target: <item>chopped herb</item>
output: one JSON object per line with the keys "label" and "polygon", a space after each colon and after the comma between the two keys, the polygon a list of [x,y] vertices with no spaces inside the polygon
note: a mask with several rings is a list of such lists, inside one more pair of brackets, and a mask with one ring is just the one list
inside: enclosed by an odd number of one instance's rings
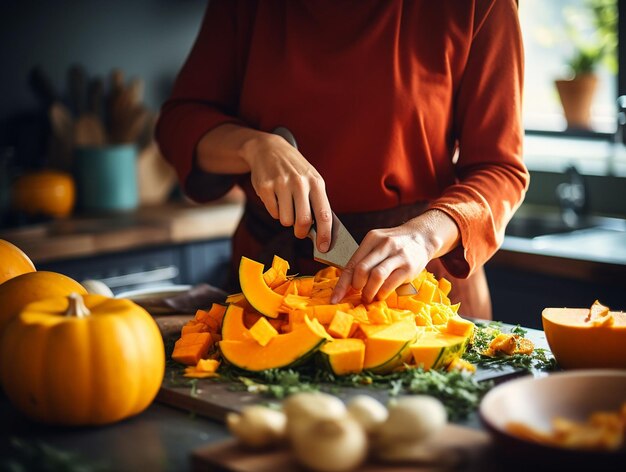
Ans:
{"label": "chopped herb", "polygon": [[[535,348],[531,354],[520,354],[491,356],[485,354],[491,341],[497,336],[503,332],[501,324],[496,322],[491,322],[487,324],[477,323],[476,325],[473,342],[464,355],[463,359],[477,366],[485,368],[498,369],[508,366],[529,371],[536,369],[549,371],[556,370],[557,366],[555,360],[547,350],[539,348]],[[515,334],[524,338],[527,332],[518,325],[510,330],[510,333]]]}

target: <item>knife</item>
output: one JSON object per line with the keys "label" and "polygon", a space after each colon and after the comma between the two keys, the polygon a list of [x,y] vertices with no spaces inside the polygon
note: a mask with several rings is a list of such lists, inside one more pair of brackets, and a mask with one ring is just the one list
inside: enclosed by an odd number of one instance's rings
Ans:
{"label": "knife", "polygon": [[[353,237],[347,229],[341,222],[334,212],[332,212],[332,221],[331,240],[329,249],[325,253],[318,250],[316,243],[316,231],[315,224],[312,225],[307,236],[313,241],[313,256],[314,260],[343,270],[352,256],[359,246]],[[286,128],[281,126],[274,129],[272,132],[284,138],[290,144],[297,149],[297,145],[294,135]],[[417,293],[414,287],[410,282],[397,287],[396,291],[398,295],[411,295]]]}

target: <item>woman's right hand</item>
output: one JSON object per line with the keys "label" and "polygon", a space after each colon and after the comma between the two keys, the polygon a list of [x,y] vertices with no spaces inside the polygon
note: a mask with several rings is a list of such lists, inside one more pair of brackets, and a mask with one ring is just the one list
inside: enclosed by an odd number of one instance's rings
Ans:
{"label": "woman's right hand", "polygon": [[292,146],[281,136],[260,132],[242,146],[241,156],[250,168],[252,185],[271,216],[280,221],[282,225],[288,227],[293,226],[295,237],[306,238],[312,224],[316,224],[317,239],[315,243],[320,251],[327,252],[331,241],[332,213],[326,193],[324,179],[296,148]]}
{"label": "woman's right hand", "polygon": [[328,250],[331,240],[332,213],[325,189],[324,180],[317,171],[304,157],[300,152],[280,136],[256,130],[235,124],[227,123],[213,129],[204,135],[198,143],[196,151],[197,162],[203,171],[213,173],[234,174],[251,172],[252,185],[273,218],[280,220],[281,224],[288,227],[293,226],[296,238],[305,238],[314,221],[316,225],[317,239],[315,243],[318,249],[324,253]]}

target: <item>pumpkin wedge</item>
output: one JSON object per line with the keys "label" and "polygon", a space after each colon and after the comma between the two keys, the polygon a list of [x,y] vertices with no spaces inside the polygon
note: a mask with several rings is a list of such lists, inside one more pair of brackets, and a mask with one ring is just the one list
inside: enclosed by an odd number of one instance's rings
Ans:
{"label": "pumpkin wedge", "polygon": [[224,315],[221,330],[222,340],[249,341],[253,339],[244,323],[244,311],[239,305],[229,305]]}
{"label": "pumpkin wedge", "polygon": [[[266,346],[261,346],[256,340],[235,340],[223,339],[220,343],[220,348],[223,358],[229,363],[239,368],[250,371],[260,371],[275,368],[290,367],[303,361],[318,350],[327,341],[325,329],[315,320],[311,321],[305,316],[304,323],[297,326],[291,332],[273,337]],[[228,318],[228,312],[225,317],[225,322]]]}
{"label": "pumpkin wedge", "polygon": [[263,274],[264,265],[245,257],[242,257],[239,269],[239,276],[242,292],[249,303],[259,312],[268,317],[275,318],[278,316],[284,297],[271,289],[266,283]]}
{"label": "pumpkin wedge", "polygon": [[387,373],[391,371],[409,360],[411,354],[409,347],[416,339],[421,332],[411,319],[407,319],[388,325],[383,329],[370,334],[365,340],[366,345],[363,370],[369,370],[378,373]]}
{"label": "pumpkin wedge", "polygon": [[343,375],[355,373],[360,373],[363,369],[365,353],[365,343],[360,339],[348,338],[350,339],[338,339],[325,343],[320,349],[320,356],[324,365],[328,367],[335,375]]}
{"label": "pumpkin wedge", "polygon": [[447,367],[454,359],[463,355],[467,346],[469,338],[452,334],[435,332],[425,332],[418,340],[418,341],[410,346],[410,352],[413,357],[413,361],[417,367],[421,367],[425,370],[435,369]]}

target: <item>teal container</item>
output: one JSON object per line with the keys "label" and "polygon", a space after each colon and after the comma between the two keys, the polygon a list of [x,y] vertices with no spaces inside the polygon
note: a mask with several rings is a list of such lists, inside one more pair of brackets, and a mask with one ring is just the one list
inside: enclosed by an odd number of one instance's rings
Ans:
{"label": "teal container", "polygon": [[125,144],[98,148],[78,148],[75,152],[75,174],[78,190],[78,205],[82,210],[96,212],[121,211],[129,211],[138,207],[137,164],[137,150],[135,146]]}

